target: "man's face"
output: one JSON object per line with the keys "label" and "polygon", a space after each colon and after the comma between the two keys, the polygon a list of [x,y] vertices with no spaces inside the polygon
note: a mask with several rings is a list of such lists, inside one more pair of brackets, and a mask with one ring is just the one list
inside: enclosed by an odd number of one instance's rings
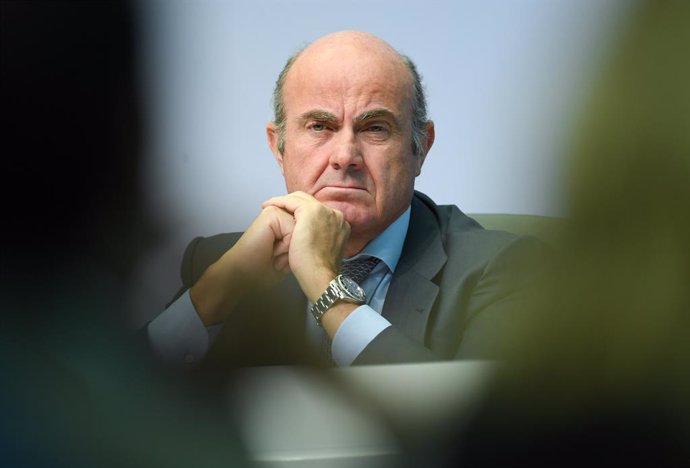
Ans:
{"label": "man's face", "polygon": [[285,145],[282,155],[277,149],[277,129],[269,125],[269,142],[284,175],[288,192],[304,191],[330,207],[341,210],[352,228],[352,236],[370,240],[381,232],[408,207],[413,193],[414,179],[420,172],[423,159],[412,154],[410,101],[412,88],[410,74],[396,55],[350,47],[331,47],[313,52],[306,49],[290,70],[284,88],[283,100],[286,118]]}

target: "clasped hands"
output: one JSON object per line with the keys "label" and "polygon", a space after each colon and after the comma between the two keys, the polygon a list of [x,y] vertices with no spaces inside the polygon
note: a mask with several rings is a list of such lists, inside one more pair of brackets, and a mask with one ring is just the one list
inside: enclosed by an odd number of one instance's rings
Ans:
{"label": "clasped hands", "polygon": [[275,284],[291,270],[307,298],[313,302],[321,295],[338,271],[345,246],[349,238],[350,226],[340,211],[328,207],[305,192],[294,192],[287,195],[274,197],[263,203],[261,212],[233,247],[207,269],[190,291],[190,296],[197,312],[206,326],[222,322],[238,301],[249,292]]}

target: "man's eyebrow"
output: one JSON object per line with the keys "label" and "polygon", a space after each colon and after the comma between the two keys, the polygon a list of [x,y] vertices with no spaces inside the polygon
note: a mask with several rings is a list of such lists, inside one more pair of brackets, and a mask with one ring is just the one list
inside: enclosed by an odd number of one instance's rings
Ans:
{"label": "man's eyebrow", "polygon": [[300,116],[301,121],[306,121],[313,120],[323,122],[337,122],[337,117],[333,114],[329,112],[321,110],[312,110],[304,113]]}
{"label": "man's eyebrow", "polygon": [[389,110],[382,108],[378,109],[374,109],[366,111],[359,115],[355,118],[355,122],[360,123],[364,122],[368,120],[379,118],[384,118],[393,122],[394,125],[399,128],[400,124],[398,119],[394,113]]}

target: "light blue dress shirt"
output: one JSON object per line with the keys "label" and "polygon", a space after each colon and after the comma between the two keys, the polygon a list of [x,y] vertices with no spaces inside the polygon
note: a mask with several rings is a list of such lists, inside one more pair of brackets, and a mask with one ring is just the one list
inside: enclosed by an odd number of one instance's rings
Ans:
{"label": "light blue dress shirt", "polygon": [[[367,304],[358,307],[344,320],[333,339],[331,346],[332,357],[338,366],[349,366],[372,340],[392,324],[380,315],[392,277],[399,260],[409,224],[410,207],[402,215],[358,254],[342,261],[349,261],[365,255],[378,257],[381,261],[361,285],[366,294]],[[189,296],[189,291],[186,292],[157,317],[149,323],[147,331],[151,346],[156,356],[167,364],[179,366],[192,366],[201,359],[207,352],[221,328],[222,324],[206,327],[197,314]],[[309,304],[307,322],[307,337],[317,352],[326,352],[324,348],[328,343],[326,333],[315,321],[309,312],[311,305]]]}
{"label": "light blue dress shirt", "polygon": [[[350,365],[371,341],[380,333],[391,325],[381,314],[390,282],[399,260],[409,224],[410,207],[381,234],[366,246],[361,252],[354,256],[343,260],[345,262],[356,259],[362,256],[373,256],[382,260],[361,284],[367,298],[367,304],[356,308],[343,322],[334,337],[331,346],[332,358],[339,367]],[[310,313],[307,322],[310,329],[316,328],[321,332],[322,340],[326,339],[326,332],[317,325]],[[312,331],[308,336],[314,336]]]}

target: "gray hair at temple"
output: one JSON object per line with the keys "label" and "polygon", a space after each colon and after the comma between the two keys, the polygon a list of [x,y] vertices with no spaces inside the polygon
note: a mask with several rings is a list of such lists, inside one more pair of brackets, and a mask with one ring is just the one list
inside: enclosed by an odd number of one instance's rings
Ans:
{"label": "gray hair at temple", "polygon": [[[414,90],[412,104],[412,154],[422,159],[425,155],[427,134],[426,133],[426,126],[428,122],[426,98],[420,76],[414,63],[410,58],[402,54],[398,53],[402,61],[412,76]],[[274,123],[278,128],[278,143],[277,147],[281,154],[284,152],[285,142],[285,110],[283,100],[283,89],[287,75],[293,64],[299,56],[306,48],[305,46],[288,59],[277,80],[273,95],[274,117]]]}

